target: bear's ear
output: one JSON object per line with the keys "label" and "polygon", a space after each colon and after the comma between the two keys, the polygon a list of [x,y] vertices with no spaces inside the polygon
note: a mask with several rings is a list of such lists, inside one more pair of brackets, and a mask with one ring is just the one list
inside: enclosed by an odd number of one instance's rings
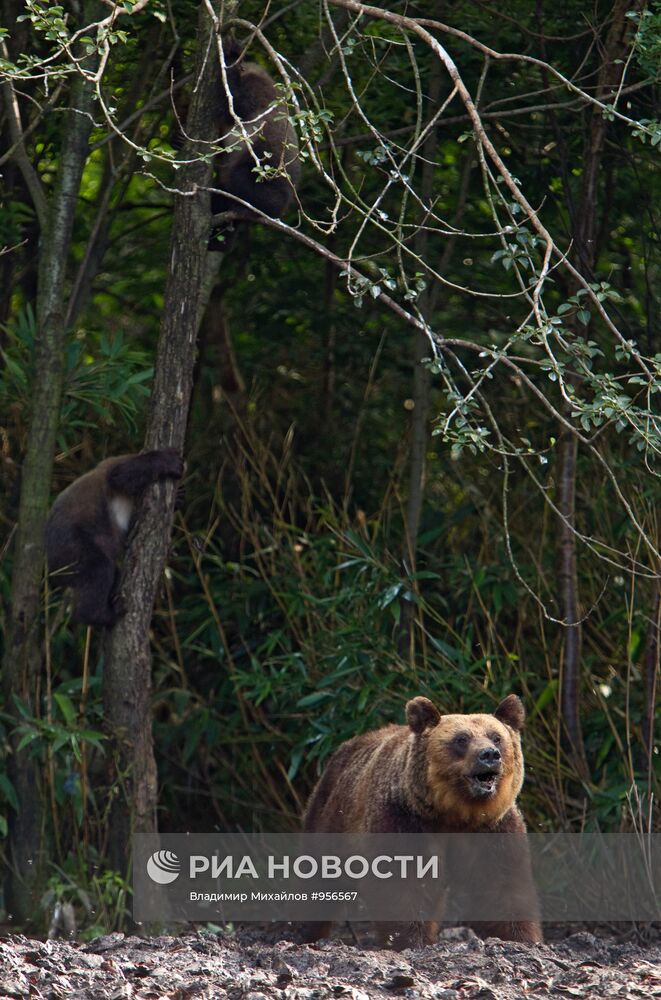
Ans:
{"label": "bear's ear", "polygon": [[420,696],[409,701],[406,706],[406,717],[408,725],[415,734],[420,734],[425,730],[433,727],[437,725],[441,717],[439,712],[430,700],[425,697]]}
{"label": "bear's ear", "polygon": [[500,721],[510,726],[514,731],[520,731],[523,727],[525,719],[525,710],[523,704],[518,696],[514,694],[510,694],[504,699],[500,703],[494,713],[495,717]]}

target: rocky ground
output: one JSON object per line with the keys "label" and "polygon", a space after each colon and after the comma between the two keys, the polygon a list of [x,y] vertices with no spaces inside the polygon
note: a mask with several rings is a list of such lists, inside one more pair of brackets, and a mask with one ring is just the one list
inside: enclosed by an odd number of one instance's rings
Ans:
{"label": "rocky ground", "polygon": [[658,940],[649,944],[621,937],[596,937],[584,930],[548,945],[524,946],[491,939],[483,941],[466,929],[447,930],[437,945],[414,951],[394,952],[364,949],[335,940],[311,946],[273,939],[276,935],[243,930],[234,935],[187,934],[180,937],[140,938],[114,934],[83,944],[35,940],[16,935],[0,939],[0,998],[65,998],[69,1000],[125,998],[188,1000],[223,997],[232,1000],[356,1000],[399,997],[444,1000],[513,1000],[517,998],[607,998],[621,1000],[661,997],[661,945]]}

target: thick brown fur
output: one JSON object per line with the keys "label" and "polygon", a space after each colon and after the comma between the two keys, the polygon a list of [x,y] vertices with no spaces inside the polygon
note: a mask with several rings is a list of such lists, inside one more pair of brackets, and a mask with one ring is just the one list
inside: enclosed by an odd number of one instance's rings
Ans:
{"label": "thick brown fur", "polygon": [[174,449],[162,449],[135,455],[126,455],[109,458],[70,484],[54,501],[46,524],[46,550],[49,572],[55,585],[73,588],[73,620],[81,624],[105,626],[113,625],[121,612],[115,597],[117,574],[116,562],[122,552],[130,526],[136,499],[148,485],[164,478],[180,479],[184,468],[182,459]]}
{"label": "thick brown fur", "polygon": [[[305,832],[354,833],[519,833],[501,893],[527,896],[536,905],[523,819],[515,803],[525,776],[520,734],[524,721],[524,708],[518,697],[511,695],[504,699],[493,714],[441,715],[429,699],[420,696],[406,703],[407,726],[391,725],[350,739],[334,753],[311,796],[302,820]],[[534,942],[543,940],[538,919],[474,925],[476,930],[506,939]],[[433,941],[439,929],[429,924],[423,930],[424,941]],[[326,924],[309,934],[312,939],[328,932]]]}
{"label": "thick brown fur", "polygon": [[[237,43],[227,42],[224,47],[227,65],[226,76],[235,115],[244,123],[242,132],[231,113],[223,79],[219,76],[217,97],[219,142],[227,151],[218,154],[214,175],[214,187],[242,199],[261,213],[277,218],[281,217],[293,201],[295,188],[300,178],[300,165],[297,134],[287,118],[287,108],[267,71],[256,63],[243,60]],[[259,216],[225,194],[217,193],[211,195],[212,214],[228,211],[240,212],[244,217]],[[278,173],[263,179],[256,170],[256,159],[262,167],[275,169]],[[226,242],[211,239],[210,249],[226,250]],[[243,132],[250,138],[247,143]]]}

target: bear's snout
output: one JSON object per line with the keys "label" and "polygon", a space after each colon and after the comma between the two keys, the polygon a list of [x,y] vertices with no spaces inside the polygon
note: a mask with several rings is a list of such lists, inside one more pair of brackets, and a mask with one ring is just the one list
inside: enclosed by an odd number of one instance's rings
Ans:
{"label": "bear's snout", "polygon": [[480,749],[474,756],[472,770],[467,779],[469,791],[473,798],[480,799],[491,797],[496,793],[500,777],[503,769],[501,752],[496,746],[490,745]]}
{"label": "bear's snout", "polygon": [[501,752],[495,747],[489,747],[480,751],[477,758],[478,764],[490,766],[500,763],[501,759]]}

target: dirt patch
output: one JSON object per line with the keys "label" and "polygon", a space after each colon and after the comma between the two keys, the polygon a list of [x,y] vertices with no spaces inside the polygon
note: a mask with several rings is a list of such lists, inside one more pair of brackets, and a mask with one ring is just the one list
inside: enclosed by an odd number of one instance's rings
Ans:
{"label": "dirt patch", "polygon": [[65,998],[69,1000],[115,1000],[122,998],[189,1000],[220,998],[239,1000],[363,1000],[370,998],[429,998],[435,1000],[507,1000],[518,998],[617,998],[621,1000],[661,997],[661,946],[657,943],[648,946],[579,932],[550,945],[523,946],[490,939],[483,941],[464,928],[445,932],[437,945],[399,953],[361,949],[336,940],[312,946],[269,940],[274,935],[242,930],[234,935],[189,934],[179,937],[137,938],[115,933],[86,944],[34,940],[15,935],[0,940],[0,998]]}

